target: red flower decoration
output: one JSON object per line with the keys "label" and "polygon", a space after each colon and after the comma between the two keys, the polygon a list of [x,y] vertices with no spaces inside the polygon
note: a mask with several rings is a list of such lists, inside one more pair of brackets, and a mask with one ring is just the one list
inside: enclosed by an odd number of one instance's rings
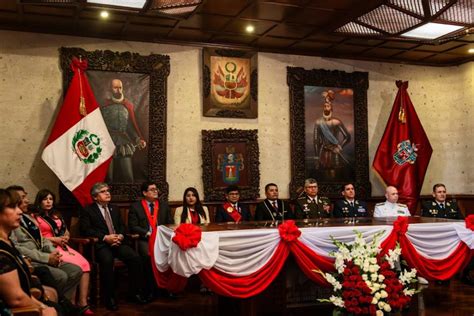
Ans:
{"label": "red flower decoration", "polygon": [[281,239],[287,242],[293,242],[297,240],[300,236],[301,232],[295,224],[295,220],[288,220],[282,224],[278,227]]}
{"label": "red flower decoration", "polygon": [[191,224],[187,223],[183,223],[178,226],[175,231],[175,235],[172,239],[180,248],[181,250],[185,251],[190,248],[196,247],[201,240],[201,236],[202,232],[198,226]]}
{"label": "red flower decoration", "polygon": [[470,215],[468,215],[465,220],[466,226],[466,228],[470,229],[474,231],[474,215],[472,214]]}
{"label": "red flower decoration", "polygon": [[404,234],[407,232],[408,228],[408,217],[404,216],[398,216],[397,220],[393,223],[393,228],[396,233],[400,234]]}

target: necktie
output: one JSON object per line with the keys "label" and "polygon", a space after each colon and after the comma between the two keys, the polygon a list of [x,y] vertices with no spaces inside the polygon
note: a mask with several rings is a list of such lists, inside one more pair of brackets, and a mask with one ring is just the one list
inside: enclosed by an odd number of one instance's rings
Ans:
{"label": "necktie", "polygon": [[445,208],[444,203],[441,203],[440,206],[441,210],[444,210]]}
{"label": "necktie", "polygon": [[352,207],[354,207],[354,202],[352,200],[350,203],[351,208]]}
{"label": "necktie", "polygon": [[274,209],[278,211],[278,208],[277,201],[273,201],[272,204]]}
{"label": "necktie", "polygon": [[107,206],[105,206],[104,209],[104,216],[109,233],[110,234],[115,234],[115,230],[114,229],[113,224],[109,210]]}
{"label": "necktie", "polygon": [[150,211],[151,216],[153,216],[154,210],[154,204],[155,203],[151,202],[149,203]]}

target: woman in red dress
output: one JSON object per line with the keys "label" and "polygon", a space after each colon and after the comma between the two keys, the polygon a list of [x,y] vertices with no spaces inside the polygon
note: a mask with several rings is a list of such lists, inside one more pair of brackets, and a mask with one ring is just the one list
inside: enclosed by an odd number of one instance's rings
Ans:
{"label": "woman in red dress", "polygon": [[60,254],[63,261],[77,265],[83,270],[83,275],[79,284],[79,299],[77,303],[81,309],[82,315],[94,315],[87,302],[90,277],[90,263],[81,254],[69,246],[68,243],[70,236],[65,223],[60,213],[54,208],[55,198],[54,193],[47,189],[42,189],[37,194],[35,200],[35,211],[37,211],[35,217],[37,221],[43,237],[48,239],[53,243]]}

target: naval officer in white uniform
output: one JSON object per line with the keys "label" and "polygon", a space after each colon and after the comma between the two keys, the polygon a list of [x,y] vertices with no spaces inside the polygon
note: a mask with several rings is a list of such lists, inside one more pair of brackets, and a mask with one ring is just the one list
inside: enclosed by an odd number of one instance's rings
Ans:
{"label": "naval officer in white uniform", "polygon": [[388,217],[407,216],[411,215],[406,205],[398,203],[398,190],[392,186],[388,186],[385,193],[386,201],[381,203],[376,204],[373,217]]}

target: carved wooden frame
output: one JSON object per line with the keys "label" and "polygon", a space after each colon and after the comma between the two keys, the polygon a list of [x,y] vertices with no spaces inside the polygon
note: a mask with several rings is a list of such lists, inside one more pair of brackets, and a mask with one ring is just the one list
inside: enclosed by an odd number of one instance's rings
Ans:
{"label": "carved wooden frame", "polygon": [[[251,52],[233,50],[204,48],[203,53],[203,115],[207,117],[247,118],[258,118],[258,88],[257,53]],[[211,56],[220,56],[232,58],[245,58],[250,59],[250,69],[251,73],[250,78],[250,95],[244,102],[247,107],[244,109],[223,109],[217,106],[216,101],[211,99],[211,80],[212,80],[210,71],[211,67]]]}
{"label": "carved wooden frame", "polygon": [[[88,70],[119,72],[140,73],[149,75],[150,79],[149,114],[148,165],[148,174],[149,180],[157,183],[161,194],[167,197],[169,190],[168,184],[166,180],[166,158],[167,112],[167,81],[170,71],[170,63],[169,56],[163,55],[152,54],[145,56],[129,52],[115,52],[108,50],[103,50],[87,51],[81,48],[62,47],[60,50],[60,63],[63,74],[63,91],[66,92],[72,79],[73,73],[70,67],[71,58],[78,55],[88,60]],[[136,200],[137,196],[141,196],[140,187],[141,183],[112,183],[111,186],[114,201],[131,201]]]}
{"label": "carved wooden frame", "polygon": [[224,195],[225,187],[217,187],[213,181],[214,175],[217,171],[214,167],[217,163],[217,158],[212,146],[216,143],[230,143],[245,142],[247,150],[245,166],[248,168],[248,185],[244,186],[237,184],[239,187],[241,200],[252,200],[259,197],[259,185],[260,181],[259,162],[258,130],[253,130],[226,129],[222,130],[202,130],[202,158],[203,180],[205,201],[224,201]]}
{"label": "carved wooden frame", "polygon": [[[371,194],[371,187],[369,176],[368,135],[367,110],[367,102],[368,76],[368,72],[357,72],[349,73],[342,71],[334,71],[319,69],[306,70],[300,67],[287,67],[287,83],[289,87],[290,97],[290,124],[291,146],[291,174],[290,191],[293,198],[297,197],[297,192],[301,191],[305,178],[305,103],[304,86],[315,86],[349,88],[353,90],[354,116],[355,160],[355,176],[354,183],[358,197],[363,198],[368,198]],[[340,189],[342,182],[337,182],[331,183],[318,181],[319,191],[323,194],[332,197],[341,198]]]}

